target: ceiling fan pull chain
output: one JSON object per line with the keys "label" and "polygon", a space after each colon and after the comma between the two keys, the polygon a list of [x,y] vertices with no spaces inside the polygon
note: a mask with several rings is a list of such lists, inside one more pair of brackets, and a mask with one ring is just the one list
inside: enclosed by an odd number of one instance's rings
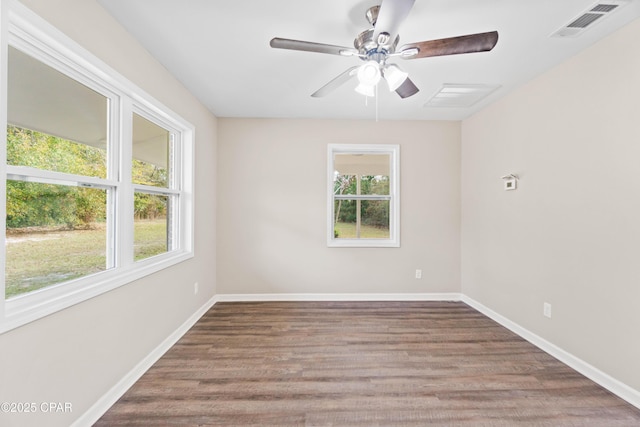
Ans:
{"label": "ceiling fan pull chain", "polygon": [[378,85],[376,85],[375,88],[375,121],[378,122]]}

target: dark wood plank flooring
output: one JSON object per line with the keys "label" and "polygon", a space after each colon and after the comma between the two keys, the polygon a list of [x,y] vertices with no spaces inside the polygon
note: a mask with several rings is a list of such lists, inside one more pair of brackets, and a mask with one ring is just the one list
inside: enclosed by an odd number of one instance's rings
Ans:
{"label": "dark wood plank flooring", "polygon": [[512,426],[640,426],[640,411],[465,304],[456,302],[265,302],[261,303],[218,303],[173,347],[97,422],[96,426]]}

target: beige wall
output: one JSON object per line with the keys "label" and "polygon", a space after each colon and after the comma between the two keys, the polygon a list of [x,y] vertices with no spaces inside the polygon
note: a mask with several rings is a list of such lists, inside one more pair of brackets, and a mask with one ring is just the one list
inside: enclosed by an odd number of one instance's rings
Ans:
{"label": "beige wall", "polygon": [[[27,0],[23,2],[90,51],[196,126],[196,258],[0,336],[0,401],[73,402],[74,412],[66,415],[36,415],[29,418],[3,417],[2,425],[69,425],[203,304],[216,292],[223,294],[250,293],[408,293],[462,292],[640,391],[640,343],[635,339],[640,321],[640,252],[639,145],[640,125],[634,100],[640,89],[640,59],[633,42],[640,38],[640,21],[633,24],[461,124],[453,122],[215,119],[93,0]],[[328,143],[371,143],[401,144],[401,248],[367,249],[326,248],[326,147]],[[512,172],[521,175],[519,190],[504,193],[500,176]],[[553,319],[542,317],[542,302],[553,304]],[[415,268],[423,269],[423,280],[414,279]],[[193,282],[200,282],[200,294],[193,296]]]}
{"label": "beige wall", "polygon": [[[0,335],[0,402],[71,402],[73,410],[71,414],[0,415],[0,424],[4,426],[68,426],[101,397],[138,363],[211,298],[215,292],[215,196],[212,190],[216,178],[215,161],[217,124],[216,119],[93,0],[24,0],[26,5],[127,78],[196,126],[195,213],[195,258],[48,317]],[[199,281],[200,292],[194,297],[193,283]]]}
{"label": "beige wall", "polygon": [[[218,292],[224,294],[269,293],[410,293],[459,292],[460,164],[460,124],[456,122],[430,122],[408,121],[386,122],[362,121],[262,119],[220,119],[218,139]],[[372,143],[401,144],[401,248],[328,248],[326,241],[326,203],[327,147],[328,143]],[[416,268],[423,269],[423,279],[415,280]]]}
{"label": "beige wall", "polygon": [[[463,293],[635,389],[640,391],[640,342],[637,338],[640,321],[640,111],[637,104],[640,91],[640,55],[636,46],[640,36],[640,19],[525,86],[464,122],[462,128],[462,287]],[[501,175],[515,173],[521,176],[518,191],[503,192]],[[552,319],[543,318],[543,302],[552,303]]]}

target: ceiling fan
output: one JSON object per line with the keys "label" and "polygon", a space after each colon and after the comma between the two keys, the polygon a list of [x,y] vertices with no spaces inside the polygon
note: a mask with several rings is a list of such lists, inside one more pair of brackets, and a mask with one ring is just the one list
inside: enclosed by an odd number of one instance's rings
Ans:
{"label": "ceiling fan", "polygon": [[375,89],[382,78],[386,81],[391,91],[395,91],[402,99],[416,94],[419,90],[409,78],[407,73],[401,70],[396,64],[388,63],[391,58],[414,59],[428,57],[491,51],[498,41],[498,32],[494,31],[406,44],[398,48],[399,39],[398,28],[407,17],[416,0],[382,0],[381,5],[369,8],[365,16],[372,27],[362,32],[354,39],[354,48],[283,38],[274,38],[269,42],[272,48],[285,49],[357,57],[364,61],[363,65],[351,67],[312,94],[311,97],[323,97],[356,76],[359,83],[356,88],[357,92],[370,97],[375,96]]}

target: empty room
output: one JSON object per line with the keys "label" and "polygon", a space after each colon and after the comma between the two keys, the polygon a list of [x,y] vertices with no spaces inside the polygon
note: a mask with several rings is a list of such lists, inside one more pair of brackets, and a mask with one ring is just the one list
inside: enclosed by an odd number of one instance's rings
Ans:
{"label": "empty room", "polygon": [[6,129],[0,142],[0,216],[5,222],[0,263],[0,426],[53,426],[640,426],[640,161],[640,52],[640,0],[537,0],[352,0],[346,1],[2,0],[0,4],[0,122]]}

